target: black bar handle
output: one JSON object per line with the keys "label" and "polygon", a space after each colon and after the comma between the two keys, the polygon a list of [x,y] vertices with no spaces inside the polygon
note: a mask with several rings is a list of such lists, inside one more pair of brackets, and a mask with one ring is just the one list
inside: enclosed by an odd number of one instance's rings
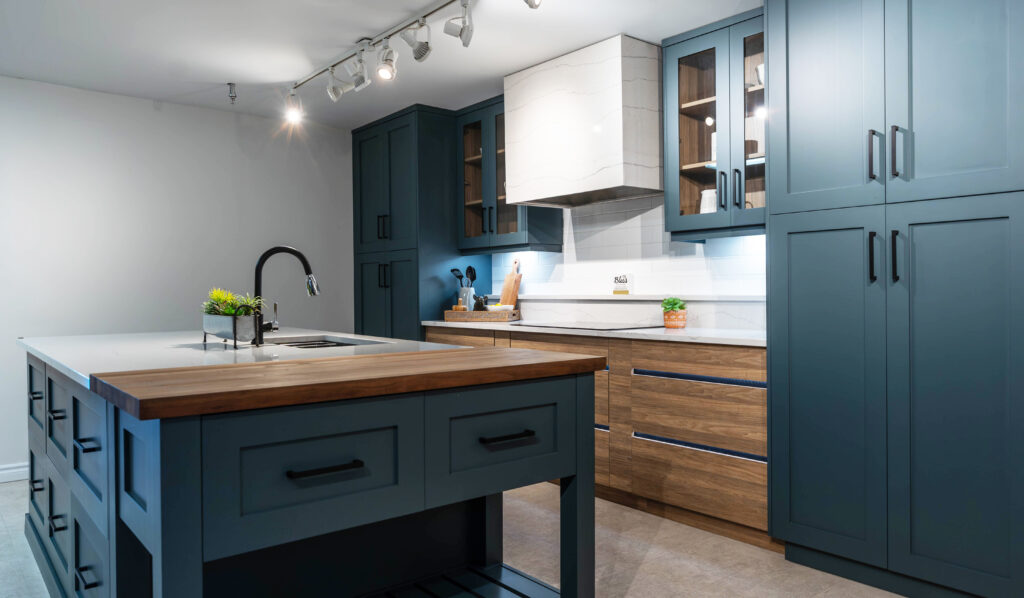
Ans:
{"label": "black bar handle", "polygon": [[489,232],[494,233],[494,207],[489,207],[489,216],[488,220],[489,224]]}
{"label": "black bar handle", "polygon": [[44,397],[44,393],[41,391],[29,391],[28,396],[29,400],[33,401],[42,400]]}
{"label": "black bar handle", "polygon": [[31,493],[41,492],[45,490],[45,484],[43,480],[29,480],[29,488]]}
{"label": "black bar handle", "polygon": [[383,230],[382,239],[390,239],[390,214],[382,215],[383,226]]}
{"label": "black bar handle", "polygon": [[890,155],[891,175],[893,178],[897,178],[901,175],[897,169],[896,136],[899,131],[899,127],[896,125],[891,125],[890,130],[890,146],[891,150]]}
{"label": "black bar handle", "polygon": [[57,518],[62,520],[66,519],[65,515],[51,515],[47,517],[48,521],[48,533],[49,537],[53,537],[54,533],[65,531],[67,528],[66,522],[64,525],[58,525],[56,522]]}
{"label": "black bar handle", "polygon": [[390,265],[386,263],[383,264],[384,274],[384,288],[390,288],[390,270],[389,272]]}
{"label": "black bar handle", "polygon": [[900,279],[897,269],[897,239],[899,234],[899,230],[891,230],[891,259],[892,281],[897,283]]}
{"label": "black bar handle", "polygon": [[100,451],[102,448],[98,441],[93,438],[84,438],[80,439],[76,438],[72,440],[74,445],[81,453],[85,454]]}
{"label": "black bar handle", "polygon": [[62,409],[58,409],[56,410],[49,410],[47,413],[47,417],[52,420],[62,420],[66,418],[66,410]]}
{"label": "black bar handle", "polygon": [[874,231],[870,231],[868,234],[869,262],[869,281],[873,283],[877,280],[875,265],[875,239],[878,234]]}
{"label": "black bar handle", "polygon": [[536,437],[536,431],[529,429],[524,429],[522,432],[494,437],[479,437],[479,444],[488,445],[507,442],[529,438]]}
{"label": "black bar handle", "polygon": [[874,170],[874,137],[878,134],[876,130],[873,129],[869,129],[868,134],[868,146],[867,150],[868,170],[868,178],[872,180],[876,180],[877,176]]}
{"label": "black bar handle", "polygon": [[723,210],[727,209],[728,182],[728,173],[724,170],[719,170],[719,176],[720,188],[718,193],[719,207]]}
{"label": "black bar handle", "polygon": [[742,175],[740,169],[736,168],[733,172],[733,187],[732,191],[733,199],[733,205],[738,208],[741,208],[740,195],[740,186]]}
{"label": "black bar handle", "polygon": [[361,459],[354,459],[347,463],[299,471],[287,470],[285,474],[287,478],[293,480],[304,479],[363,468],[365,464]]}
{"label": "black bar handle", "polygon": [[74,573],[74,574],[77,581],[80,586],[79,590],[87,590],[95,588],[101,585],[99,580],[88,582],[85,580],[84,573],[91,570],[92,566],[76,567]]}
{"label": "black bar handle", "polygon": [[383,274],[384,264],[378,264],[378,288],[384,288]]}

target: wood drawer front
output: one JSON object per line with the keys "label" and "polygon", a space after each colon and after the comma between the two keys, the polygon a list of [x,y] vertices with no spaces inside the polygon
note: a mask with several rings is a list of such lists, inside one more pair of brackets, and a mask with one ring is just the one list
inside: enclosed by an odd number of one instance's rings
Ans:
{"label": "wood drawer front", "polygon": [[631,380],[633,428],[638,432],[675,439],[697,444],[764,457],[767,456],[767,416],[766,389],[652,376],[634,375]]}
{"label": "wood drawer front", "polygon": [[30,444],[41,448],[44,447],[44,439],[46,427],[45,364],[29,354],[27,361],[27,379],[28,385],[26,398],[27,404],[29,439]]}
{"label": "wood drawer front", "polygon": [[640,369],[763,382],[766,381],[766,352],[765,348],[650,341],[632,341],[632,368]]}
{"label": "wood drawer front", "polygon": [[[426,506],[430,508],[572,474],[575,470],[575,414],[576,378],[572,376],[512,384],[497,384],[428,393],[426,397]],[[515,434],[520,438],[501,440]]]}
{"label": "wood drawer front", "polygon": [[604,486],[610,486],[609,438],[610,434],[607,428],[596,428],[594,432],[595,442],[595,483]]}
{"label": "wood drawer front", "polygon": [[71,526],[69,531],[71,535],[71,555],[70,582],[74,595],[83,598],[109,598],[110,592],[108,557],[109,553],[107,541],[104,534],[92,523],[92,515],[87,513],[84,507],[75,497],[71,498]]}
{"label": "wood drawer front", "polygon": [[107,528],[107,503],[109,442],[107,436],[107,404],[104,399],[80,387],[70,386],[73,390],[71,401],[70,425],[71,429],[71,449],[69,464],[69,485],[72,492],[78,499],[86,512],[92,517],[93,523],[105,536]]}
{"label": "wood drawer front", "polygon": [[71,432],[72,384],[48,371],[46,378],[46,428],[45,432],[46,446],[46,453],[59,475],[66,476],[68,472],[68,464],[71,447]]}
{"label": "wood drawer front", "polygon": [[[409,395],[395,398],[359,400],[203,417],[203,464],[204,559],[208,561],[418,511],[423,508],[423,395]],[[339,471],[316,472],[335,467],[345,467]]]}
{"label": "wood drawer front", "polygon": [[767,467],[766,463],[635,437],[632,441],[632,489],[635,494],[758,529],[767,531]]}
{"label": "wood drawer front", "polygon": [[426,342],[475,347],[491,347],[495,345],[494,338],[494,332],[490,330],[464,329],[433,327],[426,328]]}
{"label": "wood drawer front", "polygon": [[[607,358],[609,354],[609,345],[607,339],[587,337],[552,335],[540,333],[521,333],[513,332],[510,336],[511,347],[600,356]],[[595,424],[609,425],[609,383],[608,370],[594,372],[595,392]]]}

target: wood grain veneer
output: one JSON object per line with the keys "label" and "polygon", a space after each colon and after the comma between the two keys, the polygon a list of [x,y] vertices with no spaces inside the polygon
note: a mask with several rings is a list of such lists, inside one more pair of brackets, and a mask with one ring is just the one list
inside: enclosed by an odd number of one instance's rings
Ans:
{"label": "wood grain veneer", "polygon": [[[607,357],[609,353],[609,343],[607,338],[553,335],[541,333],[530,333],[510,332],[510,347],[517,348],[583,354]],[[609,422],[609,380],[607,371],[597,371],[595,375],[595,422],[607,426]]]}
{"label": "wood grain veneer", "polygon": [[138,419],[167,418],[368,397],[576,374],[604,370],[606,361],[603,357],[503,348],[480,348],[323,358],[315,359],[93,374],[90,381],[91,390]]}
{"label": "wood grain veneer", "polygon": [[427,327],[425,337],[427,342],[465,346],[478,347],[491,347],[495,346],[494,331],[487,330],[432,327]]}
{"label": "wood grain veneer", "polygon": [[675,343],[652,341],[632,341],[632,368],[756,381],[766,381],[766,348],[703,344]]}
{"label": "wood grain veneer", "polygon": [[607,486],[610,484],[609,456],[609,445],[610,433],[596,428],[594,432],[595,442],[595,483]]}

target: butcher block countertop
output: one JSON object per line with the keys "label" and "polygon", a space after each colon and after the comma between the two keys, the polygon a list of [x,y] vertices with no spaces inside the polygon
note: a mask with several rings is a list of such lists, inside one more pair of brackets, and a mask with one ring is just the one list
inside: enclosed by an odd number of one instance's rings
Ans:
{"label": "butcher block countertop", "polygon": [[605,369],[606,358],[521,349],[483,348],[333,357],[315,359],[92,374],[91,390],[139,419],[154,419],[218,413],[406,393],[585,373]]}

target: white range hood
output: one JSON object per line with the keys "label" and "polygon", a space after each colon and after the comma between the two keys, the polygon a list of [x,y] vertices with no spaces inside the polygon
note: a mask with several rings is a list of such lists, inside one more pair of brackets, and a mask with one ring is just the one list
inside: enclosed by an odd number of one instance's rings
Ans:
{"label": "white range hood", "polygon": [[622,34],[505,77],[504,94],[506,138],[506,190],[508,203],[562,207],[571,207],[598,202],[659,194],[663,189],[661,146],[662,142],[660,47]]}

